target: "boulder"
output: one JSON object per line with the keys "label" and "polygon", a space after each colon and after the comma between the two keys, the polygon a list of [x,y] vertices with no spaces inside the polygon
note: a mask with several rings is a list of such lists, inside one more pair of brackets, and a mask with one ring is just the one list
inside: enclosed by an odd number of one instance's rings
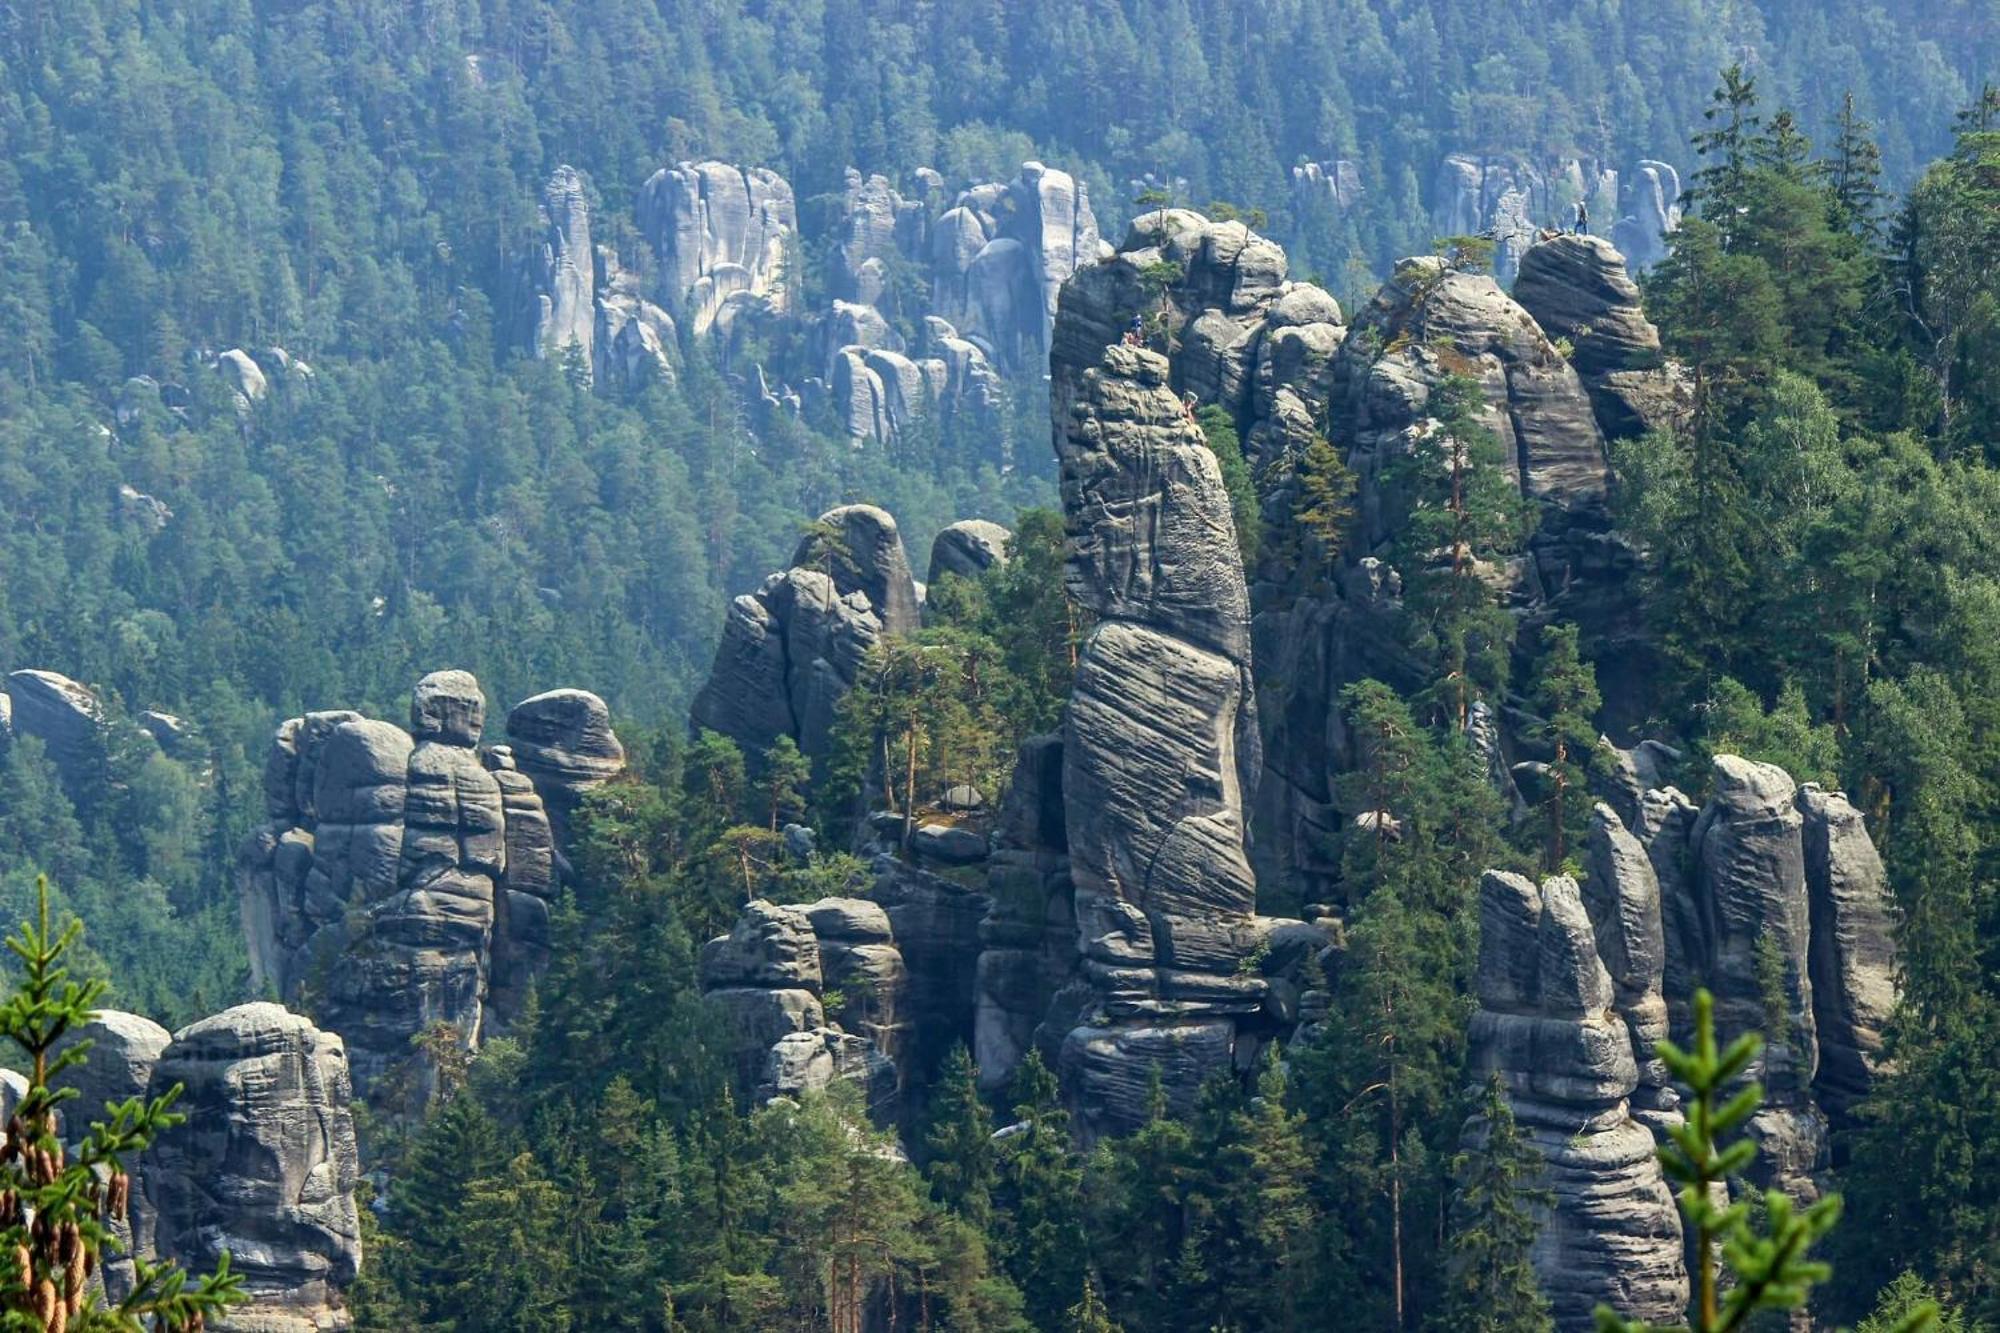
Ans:
{"label": "boulder", "polygon": [[1681,424],[1691,406],[1674,370],[1665,364],[1658,333],[1641,311],[1639,291],[1628,275],[1625,260],[1608,242],[1594,236],[1545,233],[1524,255],[1512,295],[1551,339],[1566,341],[1571,346],[1570,361],[1589,392],[1601,429],[1610,438],[1636,437],[1649,430]]}
{"label": "boulder", "polygon": [[953,523],[940,530],[932,544],[926,582],[934,586],[945,573],[975,581],[988,569],[1005,563],[1007,545],[1013,534],[1000,524],[978,519],[965,519]]}
{"label": "boulder", "polygon": [[[62,1078],[79,1094],[61,1110],[64,1141],[74,1147],[89,1136],[91,1124],[111,1120],[110,1107],[148,1095],[154,1070],[172,1038],[164,1028],[141,1015],[103,1010],[61,1045],[66,1051],[88,1042],[83,1062],[71,1067]],[[143,1176],[152,1158],[148,1154],[125,1163],[139,1183],[131,1193],[127,1213],[107,1215],[106,1222],[121,1246],[117,1253],[105,1252],[102,1269],[107,1295],[116,1302],[130,1292],[136,1280],[133,1254],[154,1254],[152,1218],[147,1210]]]}
{"label": "boulder", "polygon": [[251,1301],[231,1314],[229,1326],[296,1333],[349,1328],[344,1298],[361,1265],[360,1229],[354,1191],[359,1172],[347,1064],[341,1039],[275,1004],[256,1002],[229,1010],[177,1031],[150,1074],[149,1096],[180,1083],[187,1124],[160,1137],[145,1159],[139,1179],[158,1255],[196,1272],[210,1271],[227,1251]]}

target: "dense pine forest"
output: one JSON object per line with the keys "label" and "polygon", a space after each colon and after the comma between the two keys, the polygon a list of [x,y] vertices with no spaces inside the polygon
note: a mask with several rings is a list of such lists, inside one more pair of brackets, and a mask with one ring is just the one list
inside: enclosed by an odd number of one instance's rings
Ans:
{"label": "dense pine forest", "polygon": [[[2000,89],[2000,8],[1991,0],[1692,0],[1484,6],[1449,0],[1036,0],[948,3],[457,0],[21,0],[0,17],[0,667],[54,671],[91,687],[96,726],[63,741],[0,724],[0,908],[29,917],[39,874],[85,930],[70,961],[117,1005],[175,1028],[246,1000],[283,999],[332,1030],[333,983],[254,981],[241,878],[266,819],[273,729],[321,709],[411,721],[410,683],[439,666],[470,670],[498,709],[559,684],[600,695],[623,738],[623,770],[558,820],[545,940],[500,1036],[429,1026],[410,1046],[424,1076],[358,1096],[361,1270],[341,1299],[355,1331],[892,1329],[1157,1333],[1350,1328],[1527,1333],[1559,1327],[1531,1263],[1541,1158],[1472,1055],[1487,871],[1590,877],[1594,800],[1617,789],[1613,748],[1655,737],[1691,813],[1716,796],[1717,756],[1741,756],[1850,799],[1887,871],[1897,996],[1864,1092],[1839,1109],[1812,1187],[1822,1197],[1810,1326],[1888,1333],[1934,1300],[1943,1330],[2000,1329]],[[955,1034],[910,1036],[894,1113],[855,1077],[795,1098],[747,1096],[740,1037],[703,993],[747,905],[864,900],[911,863],[919,810],[1003,843],[1013,806],[1039,739],[1064,729],[1092,621],[1073,585],[1079,483],[1051,447],[1054,295],[1030,365],[1000,352],[984,410],[947,415],[936,389],[879,439],[849,430],[822,344],[861,305],[897,347],[939,346],[931,278],[892,254],[878,295],[854,302],[854,169],[948,202],[1028,163],[1072,176],[1109,251],[1166,238],[1174,207],[1273,238],[1381,355],[1426,356],[1439,377],[1403,461],[1375,471],[1328,406],[1289,455],[1191,391],[1182,407],[1211,457],[1264,654],[1269,613],[1352,599],[1361,557],[1405,571],[1367,649],[1389,663],[1330,699],[1329,828],[1304,859],[1253,844],[1255,910],[1328,932],[1286,979],[1285,1034],[1183,1099],[1156,1065],[1138,1126],[1105,1133],[1039,1047],[996,1081]],[[1452,236],[1445,158],[1509,163],[1543,241],[1596,200],[1624,210],[1640,162],[1671,167],[1686,190],[1638,290],[1678,407],[1608,442],[1605,527],[1632,563],[1623,634],[1647,647],[1641,669],[1560,599],[1505,582],[1560,533],[1487,422],[1493,382],[1439,334],[1363,326],[1392,297],[1496,270],[1491,215]],[[616,381],[533,331],[553,172],[574,168],[600,253],[659,283],[648,178],[691,160],[770,168],[798,201],[778,265],[795,313],[681,336],[652,371]],[[852,532],[815,517],[857,503],[892,513],[914,562],[958,519],[1005,523],[1005,559],[928,578],[920,624],[869,631],[810,751],[689,727],[722,640],[772,571],[823,573],[837,602]],[[1150,319],[1126,340],[1194,372],[1167,315],[1195,263],[1155,259],[1138,273]],[[1757,1023],[1786,1059],[1805,1046],[1780,960],[1757,952]],[[888,1027],[874,993],[829,983],[814,1004]],[[1786,1326],[1747,1249],[1728,1268],[1766,1306],[1737,1328]],[[987,892],[985,869],[926,869],[936,894]],[[1785,1235],[1786,1213],[1754,1191],[1746,1229]],[[1404,527],[1378,543],[1374,494],[1402,496]],[[1474,717],[1498,717],[1512,769],[1478,747]],[[1588,373],[1590,326],[1548,343]]]}

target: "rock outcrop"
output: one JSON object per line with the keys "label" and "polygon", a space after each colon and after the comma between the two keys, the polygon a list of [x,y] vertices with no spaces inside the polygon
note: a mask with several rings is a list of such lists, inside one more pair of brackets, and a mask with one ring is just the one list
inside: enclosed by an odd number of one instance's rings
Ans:
{"label": "rock outcrop", "polygon": [[705,335],[720,322],[726,326],[732,309],[753,305],[781,313],[789,308],[792,294],[786,272],[786,247],[799,231],[792,186],[774,171],[705,160],[660,169],[642,187],[637,208],[638,225],[660,258],[660,301],[674,319],[696,337]]}
{"label": "rock outcrop", "polygon": [[[1476,1085],[1497,1075],[1516,1120],[1545,1162],[1541,1184],[1552,1194],[1531,1258],[1560,1333],[1581,1333],[1594,1327],[1593,1310],[1602,1302],[1627,1317],[1665,1323],[1680,1318],[1689,1296],[1680,1216],[1655,1154],[1654,1135],[1629,1112],[1628,1100],[1641,1083],[1627,1022],[1615,1009],[1620,991],[1597,948],[1606,934],[1624,948],[1623,927],[1594,928],[1575,881],[1559,876],[1538,886],[1517,875],[1489,871],[1481,882],[1477,1010],[1471,1022],[1469,1065]],[[1466,1126],[1467,1147],[1477,1147],[1487,1128],[1477,1115]],[[1625,899],[1621,907],[1641,908],[1637,899]]]}
{"label": "rock outcrop", "polygon": [[614,773],[621,753],[602,702],[577,690],[539,696],[517,707],[515,725],[532,771],[519,771],[511,746],[480,747],[486,705],[477,681],[462,670],[427,675],[413,690],[409,731],[347,711],[311,713],[281,725],[264,771],[267,823],[245,844],[240,860],[242,904],[254,979],[288,998],[311,996],[315,1010],[348,1043],[358,1088],[371,1096],[391,1073],[428,1077],[421,1062],[412,1067],[412,1040],[439,1024],[448,1025],[467,1048],[506,1025],[547,956],[548,904],[558,890],[561,852],[539,781],[566,822],[582,792]]}
{"label": "rock outcrop", "polygon": [[945,573],[968,579],[977,579],[989,569],[1004,564],[1007,557],[1006,547],[1013,534],[1001,524],[979,519],[965,519],[949,525],[939,531],[931,547],[926,583],[935,584]]}
{"label": "rock outcrop", "polygon": [[231,1312],[226,1327],[258,1333],[313,1333],[350,1327],[344,1297],[361,1263],[360,1231],[354,1191],[359,1172],[347,1064],[341,1039],[273,1003],[242,1005],[182,1029],[160,1055],[150,1074],[150,1096],[180,1083],[187,1124],[161,1137],[141,1162],[135,1210],[143,1198],[154,1252],[199,1273],[211,1270],[227,1250],[251,1301]]}
{"label": "rock outcrop", "polygon": [[540,210],[542,233],[527,262],[533,298],[531,346],[537,358],[561,358],[574,350],[586,366],[592,365],[596,325],[595,294],[596,258],[591,239],[589,208],[581,177],[575,169],[564,164],[554,172],[544,187]]}
{"label": "rock outcrop", "polygon": [[1851,1106],[1868,1092],[1881,1061],[1882,1033],[1898,1001],[1894,928],[1885,870],[1860,814],[1844,795],[1807,784],[1799,793],[1810,927],[1809,974],[1812,980],[1820,1059],[1815,1089],[1819,1102],[1836,1124],[1844,1123]]}
{"label": "rock outcrop", "polygon": [[[1699,811],[1673,787],[1648,790],[1641,801],[1637,834],[1661,888],[1668,1028],[1677,1041],[1689,1038],[1689,998],[1698,984],[1715,993],[1718,1032],[1726,1039],[1749,1029],[1764,1033],[1768,1043],[1752,1074],[1767,1086],[1766,1104],[1749,1126],[1761,1145],[1754,1180],[1805,1200],[1816,1197],[1829,1156],[1829,1130],[1845,1124],[1849,1108],[1867,1092],[1880,1060],[1882,1026],[1896,1002],[1892,919],[1882,866],[1858,812],[1839,794],[1797,785],[1776,767],[1722,754],[1713,761],[1710,798]],[[1608,807],[1600,807],[1599,821],[1615,820]]]}
{"label": "rock outcrop", "polygon": [[1691,404],[1674,371],[1665,364],[1657,329],[1646,319],[1623,257],[1608,242],[1593,236],[1544,234],[1522,257],[1512,296],[1551,339],[1566,341],[1573,348],[1570,359],[1588,391],[1600,425],[1608,438],[1628,437],[1683,423]]}
{"label": "rock outcrop", "polygon": [[[63,1078],[79,1094],[62,1108],[62,1139],[73,1147],[89,1136],[91,1123],[109,1120],[108,1108],[148,1094],[154,1070],[172,1038],[166,1030],[146,1017],[117,1011],[101,1011],[63,1044],[65,1051],[88,1042],[83,1062],[70,1068]],[[136,1184],[129,1194],[126,1214],[109,1214],[105,1220],[121,1246],[117,1254],[105,1253],[102,1273],[107,1293],[114,1302],[132,1291],[135,1280],[134,1255],[155,1256],[152,1217],[148,1211],[144,1183],[149,1155],[125,1163]]]}
{"label": "rock outcrop", "polygon": [[1048,355],[1060,288],[1073,274],[1099,257],[1100,239],[1085,187],[1068,173],[1030,161],[1010,183],[978,185],[960,194],[953,206],[934,221],[929,232],[933,311],[983,346],[1001,367],[1011,372],[1040,365]]}
{"label": "rock outcrop", "polygon": [[1613,227],[1612,238],[1634,273],[1641,273],[1664,259],[1668,248],[1668,235],[1678,227],[1682,213],[1681,203],[1682,185],[1677,170],[1667,163],[1643,159],[1631,174],[1625,213]]}
{"label": "rock outcrop", "polygon": [[[728,1035],[737,1094],[752,1104],[824,1089],[837,1079],[860,1084],[877,1123],[894,1124],[900,1113],[901,1078],[893,1054],[909,1030],[903,1015],[905,970],[888,918],[879,905],[856,899],[827,899],[802,907],[779,906],[760,899],[748,902],[730,933],[707,942],[701,953],[699,978],[705,1004],[716,1014]],[[829,997],[837,999],[838,1011],[829,1015],[822,1002]]]}
{"label": "rock outcrop", "polygon": [[101,769],[104,708],[94,692],[87,686],[53,671],[29,669],[16,671],[6,677],[5,690],[9,706],[9,734],[37,737],[66,788],[74,793]]}
{"label": "rock outcrop", "polygon": [[838,701],[852,683],[865,654],[883,634],[906,634],[918,627],[920,611],[910,565],[893,517],[876,507],[853,504],[827,512],[795,553],[792,567],[769,576],[755,593],[740,595],[732,603],[711,671],[691,707],[692,724],[730,737],[750,757],[760,756],[781,735],[789,736],[811,757],[825,753]]}
{"label": "rock outcrop", "polygon": [[[1054,367],[1056,431],[1068,539],[1066,586],[1097,623],[1082,649],[1062,737],[1062,792],[1081,968],[1044,1021],[1059,1042],[1059,1073],[1086,1135],[1127,1130],[1144,1121],[1148,1078],[1157,1064],[1171,1105],[1185,1110],[1204,1077],[1248,1065],[1268,1027],[1274,987],[1257,963],[1286,953],[1271,946],[1286,924],[1256,915],[1256,883],[1246,854],[1245,808],[1260,768],[1250,668],[1249,608],[1229,504],[1214,457],[1168,385],[1169,363],[1144,349],[1102,345],[1090,366],[1058,361]],[[1058,348],[1078,346],[1076,332],[1059,328]]]}

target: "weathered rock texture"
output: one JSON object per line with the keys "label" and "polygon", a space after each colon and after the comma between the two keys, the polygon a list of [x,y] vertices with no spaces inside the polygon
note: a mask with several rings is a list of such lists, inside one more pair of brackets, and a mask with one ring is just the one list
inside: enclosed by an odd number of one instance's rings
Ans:
{"label": "weathered rock texture", "polygon": [[[1091,364],[1054,363],[1054,412],[1068,537],[1067,586],[1080,606],[1098,621],[1082,650],[1061,740],[1061,790],[1080,970],[1052,1003],[1043,1028],[1059,1049],[1059,1072],[1086,1134],[1122,1131],[1143,1122],[1150,1071],[1159,1065],[1171,1104],[1184,1109],[1209,1074],[1248,1065],[1282,1003],[1258,958],[1275,971],[1296,954],[1271,944],[1291,924],[1256,916],[1256,884],[1245,846],[1245,807],[1259,774],[1258,735],[1250,680],[1249,608],[1229,505],[1214,458],[1168,384],[1169,363],[1149,350],[1099,344]],[[1084,346],[1066,293],[1057,348]]]}
{"label": "weathered rock texture", "polygon": [[347,1062],[341,1039],[275,1004],[259,1003],[237,1007],[178,1031],[150,1073],[150,1095],[181,1083],[187,1123],[159,1139],[143,1160],[138,1181],[150,1223],[152,1249],[196,1272],[210,1271],[227,1250],[251,1302],[231,1314],[225,1327],[259,1333],[308,1333],[349,1327],[343,1296],[358,1272],[362,1255],[354,1190],[358,1171]]}
{"label": "weathered rock texture", "polygon": [[956,522],[940,530],[932,544],[926,582],[933,585],[942,575],[950,574],[969,579],[976,579],[989,569],[1005,563],[1007,544],[1013,534],[1001,524],[979,519],[968,519]]}
{"label": "weathered rock texture", "polygon": [[[1563,876],[1537,886],[1517,875],[1488,871],[1480,888],[1480,950],[1469,1064],[1477,1084],[1497,1074],[1517,1122],[1545,1161],[1543,1185],[1553,1194],[1531,1257],[1559,1331],[1573,1333],[1594,1328],[1593,1309],[1604,1302],[1626,1317],[1666,1323],[1679,1318],[1689,1297],[1680,1217],[1656,1158],[1653,1134],[1631,1114],[1628,1102],[1641,1083],[1627,1022],[1615,1008],[1621,990],[1598,951],[1607,936],[1625,948],[1624,927],[1616,918],[1593,925],[1575,882]],[[1465,1128],[1468,1147],[1476,1146],[1487,1130],[1482,1118],[1474,1117]]]}
{"label": "weathered rock texture", "polygon": [[100,734],[104,716],[102,706],[93,690],[54,671],[30,669],[15,671],[6,677],[5,690],[9,705],[11,734],[38,737],[66,788],[74,792],[100,770],[102,755]]}
{"label": "weathered rock texture", "polygon": [[660,169],[643,185],[638,204],[638,224],[661,260],[660,296],[667,311],[694,336],[704,335],[719,323],[726,327],[734,311],[753,305],[781,313],[791,306],[791,285],[786,273],[786,247],[799,228],[791,185],[771,170],[707,161]]}
{"label": "weathered rock texture", "polygon": [[1608,437],[1626,437],[1682,423],[1690,405],[1677,377],[1665,364],[1658,332],[1641,311],[1639,293],[1620,254],[1608,242],[1590,235],[1547,235],[1524,253],[1512,296],[1551,339],[1566,340],[1573,349],[1569,358],[1589,393],[1600,424]]}
{"label": "weathered rock texture", "polygon": [[[63,1105],[63,1140],[73,1146],[88,1138],[91,1124],[110,1120],[107,1107],[147,1096],[153,1073],[171,1038],[166,1030],[143,1016],[115,1011],[102,1011],[64,1043],[64,1050],[89,1042],[83,1062],[70,1068],[63,1078],[79,1095]],[[134,1254],[154,1256],[153,1225],[143,1182],[150,1156],[143,1156],[126,1163],[135,1181],[125,1215],[110,1215],[105,1220],[121,1246],[117,1254],[106,1253],[101,1274],[109,1297],[115,1301],[130,1293],[135,1281]]]}
{"label": "weathered rock texture", "polygon": [[677,334],[672,317],[644,297],[637,278],[622,268],[613,249],[593,244],[591,211],[583,177],[573,167],[559,166],[546,182],[539,204],[540,234],[521,263],[520,336],[523,347],[536,358],[561,360],[573,355],[600,390],[631,391],[653,376],[673,381]]}
{"label": "weathered rock texture", "polygon": [[468,1048],[509,1021],[547,955],[549,903],[558,890],[561,853],[548,806],[565,822],[584,791],[616,772],[623,756],[601,700],[576,690],[535,697],[516,708],[509,724],[531,767],[520,772],[510,746],[480,747],[485,705],[477,680],[460,670],[426,675],[413,691],[409,731],[346,711],[310,713],[280,726],[264,772],[267,822],[245,845],[240,860],[242,903],[254,978],[289,999],[305,1001],[349,1044],[357,1083],[368,1094],[391,1072],[428,1076],[412,1062],[411,1040],[437,1024],[448,1024]]}
{"label": "weathered rock texture", "polygon": [[1634,273],[1642,272],[1664,259],[1669,244],[1667,237],[1679,224],[1682,213],[1680,201],[1682,190],[1680,178],[1675,168],[1664,162],[1643,159],[1631,173],[1626,205],[1628,211],[1615,224],[1611,237]]}
{"label": "weathered rock texture", "polygon": [[1762,1147],[1753,1178],[1805,1200],[1816,1196],[1828,1159],[1829,1135],[1869,1087],[1880,1059],[1882,1026],[1895,1002],[1893,928],[1882,865],[1857,811],[1840,794],[1799,787],[1778,767],[1722,754],[1713,761],[1710,798],[1699,812],[1674,788],[1652,789],[1642,796],[1637,830],[1661,886],[1665,992],[1672,1036],[1685,1041],[1691,1021],[1688,1000],[1697,985],[1706,985],[1716,996],[1717,1026],[1725,1038],[1749,1029],[1764,1032],[1768,1046],[1752,1072],[1767,1086],[1766,1104],[1749,1126]]}
{"label": "weathered rock texture", "polygon": [[809,757],[825,754],[838,700],[851,685],[866,651],[884,634],[907,634],[918,627],[920,614],[912,572],[893,517],[876,507],[856,505],[831,510],[819,520],[834,542],[810,534],[801,544],[791,567],[768,577],[757,591],[734,598],[709,676],[690,707],[692,724],[732,738],[748,757],[761,756],[780,735],[790,736]]}
{"label": "weathered rock texture", "polygon": [[[705,944],[698,971],[704,999],[728,1033],[738,1095],[754,1103],[826,1088],[836,1080],[851,1080],[862,1086],[872,1116],[880,1123],[894,1123],[900,1112],[901,1079],[894,1056],[909,1030],[904,1018],[906,971],[887,915],[878,904],[856,899],[827,899],[802,907],[778,906],[759,899],[747,904],[731,932]],[[829,1015],[822,1001],[838,995],[840,1008]]]}
{"label": "weathered rock texture", "polygon": [[1084,185],[1065,172],[1028,161],[1011,183],[978,185],[960,194],[954,204],[930,225],[932,310],[982,345],[999,364],[1010,371],[1039,366],[1048,355],[1060,288],[1073,274],[1099,257],[1100,239]]}

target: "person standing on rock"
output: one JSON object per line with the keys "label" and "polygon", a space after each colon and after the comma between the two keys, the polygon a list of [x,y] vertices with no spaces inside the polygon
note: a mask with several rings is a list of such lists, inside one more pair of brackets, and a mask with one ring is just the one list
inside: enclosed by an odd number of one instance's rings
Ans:
{"label": "person standing on rock", "polygon": [[1588,234],[1590,229],[1590,220],[1586,201],[1579,199],[1575,206],[1573,230],[1574,234]]}
{"label": "person standing on rock", "polygon": [[1123,339],[1125,345],[1135,347],[1142,346],[1144,342],[1144,326],[1143,315],[1135,312],[1128,326]]}

